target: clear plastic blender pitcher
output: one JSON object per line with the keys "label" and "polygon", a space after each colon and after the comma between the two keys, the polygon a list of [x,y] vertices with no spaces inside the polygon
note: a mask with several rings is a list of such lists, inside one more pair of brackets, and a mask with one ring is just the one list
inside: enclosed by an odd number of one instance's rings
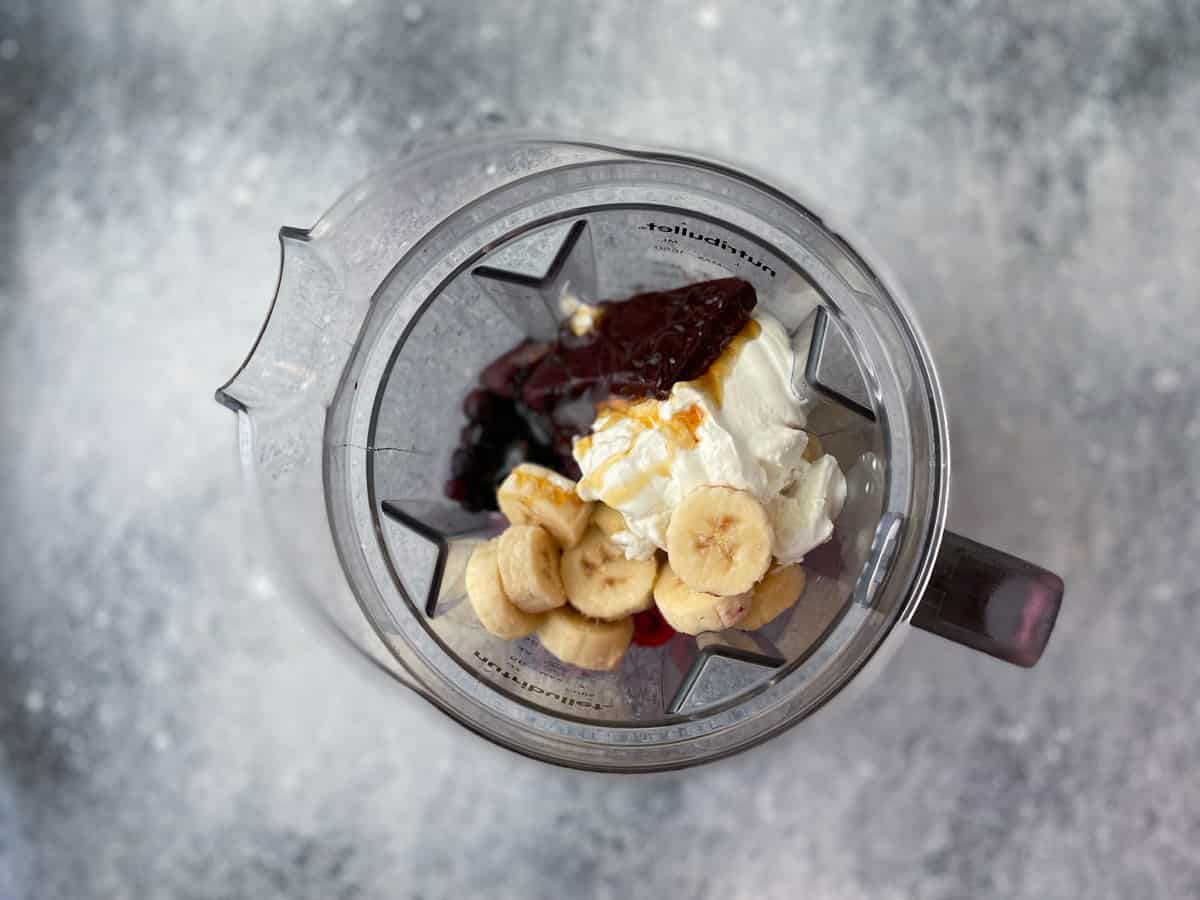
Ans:
{"label": "clear plastic blender pitcher", "polygon": [[[1037,662],[1052,629],[1064,588],[1057,575],[945,531],[949,461],[943,399],[927,349],[895,284],[824,216],[786,192],[720,163],[668,153],[557,139],[502,137],[442,147],[369,179],[348,193],[311,230],[283,229],[280,283],[263,331],[242,368],[216,396],[237,414],[240,458],[293,588],[341,634],[395,678],[468,727],[508,748],[559,764],[616,772],[689,766],[747,748],[798,722],[837,694],[913,625],[1025,667]],[[498,515],[465,511],[442,491],[464,419],[462,404],[482,368],[524,337],[554,334],[563,289],[585,299],[615,299],[732,274],[752,282],[761,306],[786,326],[797,354],[792,382],[807,408],[808,426],[847,474],[848,494],[833,540],[805,560],[809,583],[800,603],[759,631],[676,635],[660,647],[633,646],[615,672],[580,671],[553,658],[533,639],[501,641],[480,627],[464,597],[463,572],[471,547],[503,526]]]}

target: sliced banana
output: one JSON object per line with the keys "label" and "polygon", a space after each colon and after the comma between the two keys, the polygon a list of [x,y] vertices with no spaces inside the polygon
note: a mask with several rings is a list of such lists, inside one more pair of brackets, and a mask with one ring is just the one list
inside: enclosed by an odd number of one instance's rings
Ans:
{"label": "sliced banana", "polygon": [[591,515],[592,504],[584,501],[577,495],[575,482],[547,468],[529,463],[523,463],[514,468],[497,490],[497,501],[500,510],[513,525],[535,524],[543,527],[565,548],[572,547],[582,538]]}
{"label": "sliced banana", "polygon": [[503,589],[512,602],[526,612],[537,613],[561,606],[566,602],[560,574],[560,552],[554,540],[545,529],[537,525],[516,525],[507,529],[498,539],[498,563]]}
{"label": "sliced banana", "polygon": [[466,566],[465,583],[469,602],[483,627],[493,635],[506,640],[515,640],[533,633],[541,622],[542,615],[526,613],[510,601],[503,588],[499,572],[497,540],[492,540],[476,547]]}
{"label": "sliced banana", "polygon": [[721,486],[701,486],[687,495],[673,513],[666,533],[668,557],[671,567],[686,584],[694,590],[725,596],[737,595],[748,591],[765,573],[771,561],[772,530],[763,506],[750,493]]}
{"label": "sliced banana", "polygon": [[606,535],[611,536],[619,532],[627,530],[627,526],[623,515],[617,510],[603,503],[596,503],[592,515],[591,524],[598,528]]}
{"label": "sliced banana", "polygon": [[617,666],[631,642],[634,630],[633,619],[628,617],[615,622],[603,622],[589,618],[569,607],[563,607],[547,612],[537,631],[538,637],[545,649],[562,661],[585,669],[610,670]]}
{"label": "sliced banana", "polygon": [[738,624],[750,607],[750,595],[719,596],[695,590],[684,583],[668,564],[663,564],[654,588],[654,600],[660,613],[671,627],[680,632],[693,635],[714,631],[721,631]]}
{"label": "sliced banana", "polygon": [[653,604],[652,592],[658,570],[657,559],[639,560],[627,559],[621,547],[612,542],[599,528],[590,528],[580,543],[562,554],[561,574],[568,601],[574,608],[590,617],[612,621],[649,609]]}
{"label": "sliced banana", "polygon": [[806,573],[800,565],[774,566],[752,590],[748,613],[736,624],[740,630],[753,631],[766,625],[795,604],[802,594],[806,583]]}

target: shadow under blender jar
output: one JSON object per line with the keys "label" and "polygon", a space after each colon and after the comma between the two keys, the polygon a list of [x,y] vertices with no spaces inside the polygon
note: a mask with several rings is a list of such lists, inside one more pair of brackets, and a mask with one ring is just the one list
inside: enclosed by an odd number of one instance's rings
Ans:
{"label": "shadow under blender jar", "polygon": [[[237,413],[240,460],[292,585],[333,628],[386,671],[468,727],[507,747],[558,764],[614,771],[655,770],[699,763],[752,746],[811,714],[898,641],[910,623],[1019,665],[1033,665],[1046,643],[1061,599],[1062,582],[1042,569],[944,531],[949,463],[942,397],[926,347],[897,289],[812,207],[738,170],[693,157],[562,140],[511,137],[456,144],[411,159],[355,187],[309,231],[283,229],[281,277],[272,309],[251,355],[217,398]],[[676,635],[660,647],[632,646],[614,672],[586,672],[555,660],[532,637],[512,643],[495,638],[479,625],[464,595],[463,572],[471,547],[504,526],[499,515],[466,511],[442,492],[465,418],[461,407],[483,367],[526,337],[552,337],[564,290],[586,300],[615,299],[733,275],[753,284],[761,308],[785,325],[797,355],[792,376],[813,432],[847,475],[847,498],[832,540],[805,560],[809,580],[800,603],[758,631]]]}

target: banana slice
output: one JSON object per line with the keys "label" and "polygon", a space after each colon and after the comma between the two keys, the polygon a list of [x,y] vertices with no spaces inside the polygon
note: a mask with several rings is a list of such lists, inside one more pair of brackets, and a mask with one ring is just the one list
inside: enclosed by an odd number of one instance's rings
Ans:
{"label": "banana slice", "polygon": [[560,552],[554,540],[546,530],[536,525],[517,525],[507,529],[498,539],[498,565],[503,589],[512,603],[528,613],[538,613],[563,605],[566,601],[560,574]]}
{"label": "banana slice", "polygon": [[592,516],[591,524],[598,528],[606,535],[611,536],[619,532],[627,530],[627,526],[623,515],[617,510],[602,503],[596,503]]}
{"label": "banana slice", "polygon": [[747,492],[719,486],[701,486],[687,495],[673,513],[666,533],[668,557],[671,567],[688,586],[698,591],[725,596],[737,595],[748,591],[765,573],[771,561],[772,533],[767,515],[761,504]]}
{"label": "banana slice", "polygon": [[533,633],[541,622],[542,616],[525,612],[510,601],[503,588],[498,567],[498,548],[496,539],[477,546],[467,563],[465,581],[468,599],[477,617],[486,630],[497,637],[507,640],[519,639]]}
{"label": "banana slice", "polygon": [[512,525],[541,525],[566,549],[578,543],[586,530],[591,513],[592,504],[584,501],[577,495],[575,482],[547,468],[535,464],[523,463],[514,468],[497,490],[498,507]]}
{"label": "banana slice", "polygon": [[753,631],[766,625],[795,604],[803,593],[806,582],[806,574],[800,564],[774,567],[752,590],[748,613],[736,624],[740,630]]}
{"label": "banana slice", "polygon": [[737,624],[750,608],[750,596],[746,594],[731,596],[719,596],[694,590],[681,580],[668,564],[663,564],[654,588],[654,600],[660,613],[671,627],[680,632],[693,635],[714,631],[722,631]]}
{"label": "banana slice", "polygon": [[610,670],[617,666],[631,642],[634,630],[633,619],[628,617],[615,622],[602,622],[586,617],[568,606],[547,612],[537,632],[538,637],[545,649],[562,661],[585,669]]}
{"label": "banana slice", "polygon": [[588,616],[602,620],[613,621],[648,609],[653,605],[652,592],[658,570],[657,559],[627,560],[622,548],[615,544],[598,528],[590,528],[578,546],[563,552],[561,574],[568,601],[574,608]]}

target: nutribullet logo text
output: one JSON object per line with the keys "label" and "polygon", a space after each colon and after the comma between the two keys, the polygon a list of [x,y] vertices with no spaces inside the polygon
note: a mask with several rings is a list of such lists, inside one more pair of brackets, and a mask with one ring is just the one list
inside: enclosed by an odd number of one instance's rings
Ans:
{"label": "nutribullet logo text", "polygon": [[675,225],[667,225],[650,222],[638,229],[667,234],[673,234],[695,240],[726,251],[768,273],[773,278],[777,277],[775,270],[741,249],[731,245],[719,237],[706,235],[690,230],[686,223],[682,222]]}
{"label": "nutribullet logo text", "polygon": [[610,708],[601,704],[585,700],[580,700],[555,692],[546,690],[523,679],[475,650],[473,654],[475,658],[487,668],[497,673],[518,687],[532,694],[544,695],[547,700],[554,700],[565,706],[588,708],[599,710]]}

